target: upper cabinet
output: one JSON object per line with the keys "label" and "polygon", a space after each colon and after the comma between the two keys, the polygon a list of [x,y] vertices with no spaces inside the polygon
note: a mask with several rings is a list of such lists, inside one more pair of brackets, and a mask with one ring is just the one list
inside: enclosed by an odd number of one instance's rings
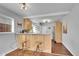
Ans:
{"label": "upper cabinet", "polygon": [[23,28],[25,32],[29,32],[32,28],[32,21],[28,18],[24,18],[23,21]]}

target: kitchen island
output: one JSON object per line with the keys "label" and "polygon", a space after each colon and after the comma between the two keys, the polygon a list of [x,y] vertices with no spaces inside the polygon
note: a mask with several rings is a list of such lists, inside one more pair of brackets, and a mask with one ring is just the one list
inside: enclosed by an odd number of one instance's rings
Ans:
{"label": "kitchen island", "polygon": [[18,43],[18,47],[19,49],[30,50],[34,51],[43,52],[51,53],[52,45],[51,38],[50,34],[39,34],[27,33],[29,34],[25,33],[17,33],[16,35],[17,39],[16,37]]}

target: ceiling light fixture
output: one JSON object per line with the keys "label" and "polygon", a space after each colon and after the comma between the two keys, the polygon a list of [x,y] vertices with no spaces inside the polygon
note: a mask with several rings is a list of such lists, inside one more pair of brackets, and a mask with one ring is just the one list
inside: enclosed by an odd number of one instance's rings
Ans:
{"label": "ceiling light fixture", "polygon": [[43,23],[50,23],[52,21],[49,19],[45,19],[44,18]]}
{"label": "ceiling light fixture", "polygon": [[28,4],[24,3],[19,3],[20,5],[20,9],[25,10],[27,10],[29,6]]}

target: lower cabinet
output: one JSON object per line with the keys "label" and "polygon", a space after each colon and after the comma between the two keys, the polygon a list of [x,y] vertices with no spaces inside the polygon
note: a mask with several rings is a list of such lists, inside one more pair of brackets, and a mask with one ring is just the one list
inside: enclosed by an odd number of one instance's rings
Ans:
{"label": "lower cabinet", "polygon": [[[51,53],[52,46],[50,45],[52,45],[51,38],[49,34],[17,34],[17,38],[18,46],[20,49],[24,49],[36,51],[43,52]],[[24,42],[24,46],[23,44]]]}

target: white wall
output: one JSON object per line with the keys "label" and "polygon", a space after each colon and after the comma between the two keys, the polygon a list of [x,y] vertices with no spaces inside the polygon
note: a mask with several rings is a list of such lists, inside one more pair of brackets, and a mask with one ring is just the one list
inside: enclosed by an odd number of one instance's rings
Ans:
{"label": "white wall", "polygon": [[63,38],[63,43],[66,47],[67,48],[68,48],[73,55],[79,55],[79,4],[75,4],[75,5],[69,15],[65,16],[63,19],[63,23],[67,23],[68,31],[68,33],[67,34],[63,34],[62,40]]}
{"label": "white wall", "polygon": [[9,24],[11,25],[11,21],[13,21],[11,19],[7,19],[7,18],[4,19],[0,17],[0,23]]}
{"label": "white wall", "polygon": [[17,43],[15,38],[16,38],[15,34],[13,33],[0,33],[0,55],[4,55],[12,50],[17,48]]}
{"label": "white wall", "polygon": [[[16,49],[17,47],[16,43],[17,45],[16,38],[16,34],[15,36],[16,28],[16,18],[14,18],[15,23],[14,27],[15,27],[14,31],[15,29],[15,32],[0,32],[0,55],[4,55],[12,50]],[[11,24],[11,20],[4,19],[0,19],[1,24],[2,23]]]}
{"label": "white wall", "polygon": [[[54,29],[53,27],[54,23],[55,22],[50,23],[42,25],[42,33],[49,34],[51,35],[51,39],[53,39],[53,35]],[[49,28],[50,26],[50,30]]]}
{"label": "white wall", "polygon": [[[2,33],[0,31],[0,55],[4,55],[10,51],[17,48],[17,47],[16,43],[17,45],[16,39],[16,35],[15,34],[17,32],[17,22],[21,20],[18,15],[17,15],[12,12],[7,10],[0,7],[0,18],[3,17],[1,15],[1,14],[7,16],[12,17],[13,18],[15,23],[14,24],[14,31],[15,33]],[[0,19],[0,21],[0,22],[4,23],[8,23],[8,21],[6,20]],[[10,22],[9,21],[9,23],[10,23]]]}

